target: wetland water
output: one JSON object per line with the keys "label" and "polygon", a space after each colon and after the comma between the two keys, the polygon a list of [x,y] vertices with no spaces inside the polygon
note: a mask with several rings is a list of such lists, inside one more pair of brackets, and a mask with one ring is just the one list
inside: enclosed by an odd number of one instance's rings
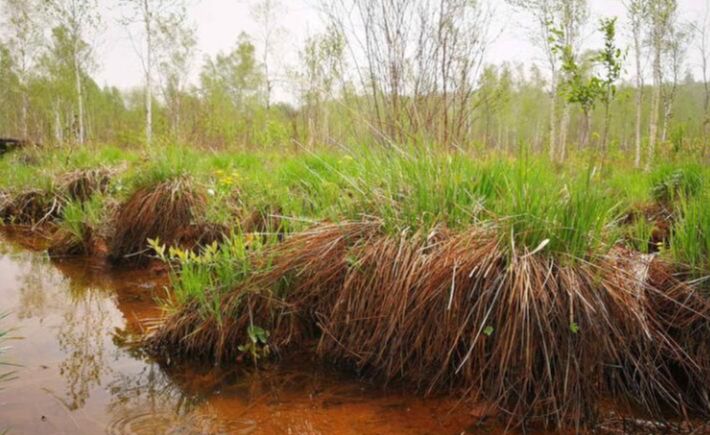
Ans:
{"label": "wetland water", "polygon": [[2,359],[17,365],[15,378],[0,388],[0,430],[7,429],[10,434],[228,433],[245,434],[393,434],[397,433],[432,434],[489,432],[483,428],[476,429],[476,419],[453,401],[430,398],[424,399],[402,392],[383,390],[374,385],[352,379],[302,359],[283,363],[259,371],[243,369],[239,371],[207,367],[172,367],[166,370],[130,345],[160,313],[154,299],[164,294],[165,278],[154,271],[110,271],[102,263],[84,259],[50,261],[45,254],[30,251],[10,242],[0,234],[0,312],[9,314],[0,323],[3,328],[14,328]]}

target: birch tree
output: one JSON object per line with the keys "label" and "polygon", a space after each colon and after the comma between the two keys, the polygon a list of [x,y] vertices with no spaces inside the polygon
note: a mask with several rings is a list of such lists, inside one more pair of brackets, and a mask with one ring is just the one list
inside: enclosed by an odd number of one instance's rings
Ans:
{"label": "birch tree", "polygon": [[668,27],[669,18],[674,13],[677,8],[677,4],[676,0],[650,0],[647,19],[648,37],[653,56],[653,89],[651,101],[649,128],[648,153],[646,165],[646,170],[650,170],[655,156],[655,148],[658,137],[658,129],[659,113],[661,101],[661,89],[663,82],[662,60],[665,38]]}
{"label": "birch tree", "polygon": [[39,52],[42,46],[42,32],[40,26],[39,12],[41,8],[38,0],[2,0],[2,12],[4,19],[3,26],[7,37],[5,45],[8,55],[13,61],[21,101],[20,110],[20,133],[24,139],[29,138],[29,113],[30,99],[28,87],[32,72],[36,64]]}
{"label": "birch tree", "polygon": [[601,19],[599,31],[604,35],[604,48],[600,51],[595,60],[602,66],[604,73],[601,79],[601,93],[600,98],[604,105],[604,124],[601,142],[601,149],[605,156],[607,152],[609,127],[611,117],[610,106],[617,93],[617,83],[621,74],[623,59],[622,51],[616,46],[616,18],[612,19]]}
{"label": "birch tree", "polygon": [[100,17],[98,13],[98,5],[96,0],[45,0],[46,9],[57,25],[66,29],[71,49],[70,54],[73,66],[74,83],[77,112],[77,124],[76,139],[79,144],[83,144],[86,137],[84,95],[82,80],[82,74],[87,68],[90,60],[91,50],[91,45],[87,43],[89,36],[97,30],[100,22]]}
{"label": "birch tree", "polygon": [[251,13],[252,17],[256,22],[260,30],[259,34],[262,51],[262,67],[264,71],[266,108],[270,109],[274,83],[274,66],[272,63],[271,54],[275,50],[278,40],[284,32],[283,27],[279,26],[277,21],[278,17],[284,13],[283,6],[280,0],[257,0],[251,7]]}
{"label": "birch tree", "polygon": [[317,142],[324,143],[329,139],[329,108],[335,95],[337,80],[343,75],[344,67],[344,47],[343,36],[331,25],[323,34],[314,36],[307,39],[299,57],[303,60],[303,65],[297,75],[301,86],[300,97],[306,122],[310,131],[308,138],[309,147]]}
{"label": "birch tree", "polygon": [[706,0],[704,14],[701,22],[694,23],[696,49],[697,49],[700,59],[700,63],[704,94],[703,103],[703,115],[702,128],[704,139],[704,146],[707,146],[707,142],[710,135],[710,85],[709,81],[710,67],[710,31],[707,29],[710,24],[710,0]]}
{"label": "birch tree", "polygon": [[183,20],[183,16],[174,16],[160,22],[157,45],[160,49],[157,56],[158,60],[157,70],[159,75],[162,94],[170,118],[171,130],[174,138],[179,141],[183,139],[182,130],[184,97],[187,92],[188,76],[193,65],[197,44],[195,29]]}
{"label": "birch tree", "polygon": [[702,127],[703,135],[703,153],[707,150],[708,141],[710,134],[710,83],[708,83],[710,72],[710,31],[707,30],[710,23],[710,0],[705,0],[705,11],[701,22],[696,22],[692,25],[695,31],[695,47],[700,57],[700,70],[703,80],[703,89],[704,93],[703,100],[703,123]]}
{"label": "birch tree", "polygon": [[680,22],[677,9],[669,14],[663,46],[663,58],[662,63],[664,70],[663,74],[664,80],[661,87],[662,107],[662,119],[660,139],[663,143],[667,140],[669,125],[673,115],[673,107],[679,83],[684,70],[685,60],[687,50],[690,40],[690,28],[686,23]]}
{"label": "birch tree", "polygon": [[384,2],[377,0],[323,0],[322,4],[331,24],[343,34],[347,53],[360,82],[360,87],[368,93],[368,104],[374,114],[371,124],[373,133],[382,142],[392,146],[407,140],[428,141],[454,147],[471,138],[473,118],[473,98],[488,42],[488,30],[492,15],[485,2],[473,0],[423,0],[415,3],[410,0],[395,0]]}
{"label": "birch tree", "polygon": [[642,66],[642,61],[645,52],[643,44],[643,35],[644,25],[648,19],[649,7],[649,0],[629,0],[625,2],[633,43],[633,54],[635,66],[635,113],[634,136],[634,147],[635,151],[634,164],[637,169],[641,164],[642,135],[641,131],[642,125],[644,74]]}
{"label": "birch tree", "polygon": [[121,20],[128,26],[132,24],[138,24],[142,35],[142,42],[136,49],[141,61],[145,83],[145,136],[147,145],[151,145],[153,138],[153,90],[154,85],[153,78],[154,65],[156,58],[156,43],[159,38],[159,33],[164,23],[178,20],[178,17],[185,17],[185,0],[120,0],[120,4],[130,13]]}
{"label": "birch tree", "polygon": [[561,80],[563,80],[560,59],[555,50],[554,45],[559,42],[551,29],[558,28],[564,35],[563,45],[571,48],[571,56],[576,57],[580,40],[581,30],[588,18],[587,0],[507,0],[509,4],[530,14],[533,18],[537,29],[533,35],[533,40],[544,53],[550,72],[550,88],[549,92],[550,104],[550,115],[548,127],[549,143],[549,155],[552,160],[564,160],[566,153],[567,130],[569,119],[569,105],[563,100],[562,112],[559,135],[557,131],[558,115],[558,87]]}

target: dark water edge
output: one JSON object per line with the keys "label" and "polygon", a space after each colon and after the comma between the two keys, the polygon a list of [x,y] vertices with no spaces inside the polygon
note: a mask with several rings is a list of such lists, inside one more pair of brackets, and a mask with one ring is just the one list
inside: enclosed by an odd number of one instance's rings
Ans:
{"label": "dark water edge", "polygon": [[0,326],[13,329],[4,360],[18,365],[15,379],[7,383],[0,392],[0,429],[8,429],[10,434],[152,434],[156,433],[317,434],[448,434],[501,432],[495,425],[481,425],[470,409],[450,398],[422,397],[397,389],[387,389],[358,380],[313,362],[307,357],[296,357],[257,370],[247,367],[223,368],[185,365],[163,368],[131,344],[162,315],[155,298],[164,297],[167,282],[163,272],[149,270],[111,270],[100,260],[83,258],[52,261],[44,253],[28,250],[39,242],[0,235],[0,312],[9,313]]}

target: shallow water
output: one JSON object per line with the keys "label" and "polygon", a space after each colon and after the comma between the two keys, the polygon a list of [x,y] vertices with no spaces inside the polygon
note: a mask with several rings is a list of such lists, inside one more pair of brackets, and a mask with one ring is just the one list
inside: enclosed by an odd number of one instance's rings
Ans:
{"label": "shallow water", "polygon": [[85,259],[50,261],[45,254],[28,251],[0,238],[0,312],[9,313],[0,323],[3,328],[13,327],[14,338],[1,359],[18,365],[15,379],[5,384],[0,392],[0,428],[19,434],[229,433],[246,434],[386,434],[403,433],[426,434],[488,432],[485,428],[475,426],[477,419],[453,401],[433,398],[422,399],[401,391],[384,392],[381,388],[350,378],[302,358],[260,370],[183,367],[164,369],[130,345],[160,313],[154,300],[164,294],[164,277],[152,271],[110,271],[103,264]]}

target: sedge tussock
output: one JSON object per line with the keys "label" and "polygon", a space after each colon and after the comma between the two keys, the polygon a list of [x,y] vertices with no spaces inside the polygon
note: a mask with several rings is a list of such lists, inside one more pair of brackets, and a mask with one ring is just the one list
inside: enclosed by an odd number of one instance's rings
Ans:
{"label": "sedge tussock", "polygon": [[95,193],[106,194],[113,172],[106,168],[96,168],[70,172],[61,177],[61,188],[66,194],[69,200],[83,202],[88,201]]}
{"label": "sedge tussock", "polygon": [[64,201],[62,197],[37,189],[31,189],[12,195],[8,194],[0,203],[0,221],[7,223],[22,225],[38,225],[51,222],[61,215],[62,208]]}
{"label": "sedge tussock", "polygon": [[661,260],[618,248],[603,256],[572,262],[561,262],[553,256],[503,244],[493,228],[476,228],[465,232],[401,233],[397,238],[384,233],[380,222],[350,222],[324,225],[291,236],[268,252],[268,265],[224,297],[220,321],[204,316],[194,303],[175,313],[149,340],[152,346],[166,351],[234,361],[250,324],[271,330],[274,349],[313,344],[313,350],[323,359],[359,369],[361,373],[387,381],[404,380],[427,392],[447,391],[473,401],[482,400],[494,405],[513,427],[537,422],[547,427],[589,427],[597,421],[600,401],[610,396],[656,414],[668,409],[681,416],[709,410],[710,353],[702,338],[708,333],[708,303],[691,286],[676,279]]}
{"label": "sedge tussock", "polygon": [[181,177],[137,190],[128,200],[119,207],[113,218],[113,227],[115,231],[109,242],[109,259],[115,263],[136,263],[142,261],[148,251],[148,239],[157,239],[170,245],[181,230],[190,226],[204,207],[204,197],[192,184],[189,179]]}

